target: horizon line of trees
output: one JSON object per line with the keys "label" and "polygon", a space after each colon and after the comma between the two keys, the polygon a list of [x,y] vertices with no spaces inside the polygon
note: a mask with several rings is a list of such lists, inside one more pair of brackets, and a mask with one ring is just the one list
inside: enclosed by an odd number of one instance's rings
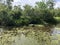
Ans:
{"label": "horizon line of trees", "polygon": [[49,0],[46,2],[42,1],[40,2],[36,2],[36,3],[35,7],[33,7],[29,5],[25,5],[23,10],[22,8],[21,10],[21,7],[20,6],[16,6],[12,7],[11,2],[14,0],[6,0],[6,4],[8,5],[3,4],[5,3],[0,3],[0,26],[22,26],[32,24],[38,24],[49,25],[47,24],[56,25],[58,23],[56,19],[53,17],[59,16],[60,18],[60,8],[56,9],[54,9],[55,2],[53,1],[55,0]]}

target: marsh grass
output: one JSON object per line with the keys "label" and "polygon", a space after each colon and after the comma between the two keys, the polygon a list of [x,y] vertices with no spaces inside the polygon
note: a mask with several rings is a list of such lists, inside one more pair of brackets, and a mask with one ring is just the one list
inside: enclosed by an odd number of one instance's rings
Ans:
{"label": "marsh grass", "polygon": [[[55,37],[53,36],[52,35],[51,37],[50,32],[46,31],[48,30],[51,31],[49,29],[45,29],[45,27],[39,27],[35,26],[37,27],[27,27],[17,28],[13,28],[13,29],[8,31],[8,30],[2,32],[2,34],[0,36],[0,45],[58,45],[60,40],[59,39],[60,35],[57,34],[58,39],[56,40],[51,39]],[[23,33],[23,37],[22,35]]]}

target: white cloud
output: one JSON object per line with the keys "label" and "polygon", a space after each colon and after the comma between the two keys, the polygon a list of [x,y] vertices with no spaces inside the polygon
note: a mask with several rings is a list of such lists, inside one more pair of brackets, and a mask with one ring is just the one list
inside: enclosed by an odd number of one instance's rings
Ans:
{"label": "white cloud", "polygon": [[[19,5],[24,6],[26,4],[30,4],[28,5],[34,6],[36,2],[40,1],[42,0],[14,0],[13,5]],[[60,1],[57,1],[55,6],[53,7],[57,8],[60,7]]]}
{"label": "white cloud", "polygon": [[39,1],[42,1],[40,0],[14,0],[13,4],[12,2],[13,6],[16,5],[21,5],[22,10],[24,8],[22,7],[26,4],[33,6],[35,6],[35,3]]}
{"label": "white cloud", "polygon": [[30,4],[28,5],[34,6],[35,4],[35,2],[40,1],[42,0],[14,0],[13,5],[19,5],[19,3],[22,7],[23,6],[26,4]]}
{"label": "white cloud", "polygon": [[60,1],[59,1],[55,3],[57,4],[53,7],[57,8],[60,8]]}

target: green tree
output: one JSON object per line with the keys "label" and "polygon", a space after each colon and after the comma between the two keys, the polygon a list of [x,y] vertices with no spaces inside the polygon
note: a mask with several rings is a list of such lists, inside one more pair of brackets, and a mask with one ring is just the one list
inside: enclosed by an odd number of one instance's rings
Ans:
{"label": "green tree", "polygon": [[[33,7],[29,5],[25,5],[23,10],[22,8],[21,10],[20,4],[19,6],[15,6],[12,8],[11,2],[14,0],[6,0],[6,4],[0,3],[0,25],[7,26],[20,26],[32,24],[42,24],[46,25],[47,24],[56,25],[57,23],[55,19],[54,18],[55,16],[59,16],[60,13],[58,12],[60,12],[59,9],[54,9],[53,5],[54,7],[54,1],[48,0],[46,3],[45,0],[41,1],[42,2],[37,2],[35,6],[36,7]],[[2,1],[3,0],[1,0],[1,1]],[[48,9],[48,7],[49,7],[49,8]],[[52,10],[51,11],[51,9],[52,9]]]}
{"label": "green tree", "polygon": [[45,2],[43,0],[42,2],[38,2],[36,3],[38,8],[43,9],[47,9],[47,6]]}
{"label": "green tree", "polygon": [[[48,8],[48,5],[46,3],[43,3],[44,1],[43,2],[39,2],[37,3],[38,6],[37,9],[41,11],[39,11],[40,14],[39,15],[40,18],[39,18],[43,24],[53,24],[53,25],[57,24],[56,20],[54,19],[54,17],[53,17],[55,14],[54,14],[54,10],[50,10],[51,7],[50,8]],[[44,6],[42,4],[44,4]],[[46,7],[44,8],[44,7]],[[45,5],[46,4],[46,5]],[[52,4],[51,4],[52,5]],[[46,5],[47,5],[47,6]],[[52,6],[53,7],[53,6]],[[38,8],[39,7],[39,8]],[[41,8],[41,9],[40,9]],[[53,9],[53,8],[52,8]],[[55,23],[54,23],[55,22]]]}
{"label": "green tree", "polygon": [[15,1],[13,0],[6,0],[6,4],[10,10],[12,7],[11,3],[12,4],[11,2]]}
{"label": "green tree", "polygon": [[49,0],[46,2],[48,6],[48,8],[53,9],[54,9],[55,1],[56,0]]}

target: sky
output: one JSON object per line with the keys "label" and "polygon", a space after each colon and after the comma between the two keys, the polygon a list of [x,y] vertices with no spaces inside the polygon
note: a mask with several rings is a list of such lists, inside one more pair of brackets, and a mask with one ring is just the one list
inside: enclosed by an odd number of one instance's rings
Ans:
{"label": "sky", "polygon": [[59,7],[60,9],[60,0],[56,0],[56,3],[55,8]]}
{"label": "sky", "polygon": [[[30,4],[28,5],[34,6],[36,4],[34,3],[42,0],[14,0],[13,5],[21,5],[21,7],[25,5],[26,4]],[[55,6],[53,7],[57,8],[60,7],[60,0],[55,0],[56,2]]]}

